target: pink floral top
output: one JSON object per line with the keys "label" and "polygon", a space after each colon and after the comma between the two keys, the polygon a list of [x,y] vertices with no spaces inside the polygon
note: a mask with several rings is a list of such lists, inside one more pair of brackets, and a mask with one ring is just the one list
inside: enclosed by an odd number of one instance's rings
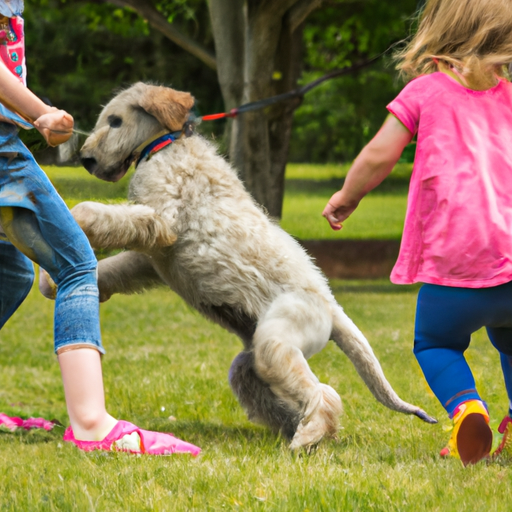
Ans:
{"label": "pink floral top", "polygon": [[[24,22],[21,16],[24,6],[23,0],[0,0],[0,58],[11,72],[26,86],[26,73],[24,38]],[[26,129],[31,129],[32,125],[28,123],[19,116],[8,109],[2,104],[0,104],[0,120],[14,123]]]}
{"label": "pink floral top", "polygon": [[503,79],[494,87],[485,91],[476,91],[466,88],[446,74],[438,72],[412,80],[388,106],[388,110],[400,120],[413,134],[417,134],[417,149],[409,190],[407,211],[399,256],[391,275],[392,283],[403,284],[418,282],[470,288],[489,287],[512,281],[512,84]]}
{"label": "pink floral top", "polygon": [[4,63],[13,74],[18,77],[23,84],[26,85],[26,72],[24,42],[24,27],[23,18],[19,16],[10,17],[0,16],[0,57]]}

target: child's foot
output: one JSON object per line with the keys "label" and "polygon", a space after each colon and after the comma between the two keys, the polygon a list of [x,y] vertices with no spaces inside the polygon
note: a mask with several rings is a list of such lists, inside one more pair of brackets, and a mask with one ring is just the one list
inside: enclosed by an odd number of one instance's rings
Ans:
{"label": "child's foot", "polygon": [[0,428],[6,429],[13,432],[18,428],[23,428],[27,430],[34,428],[42,428],[48,431],[52,429],[55,426],[56,422],[54,421],[45,420],[44,418],[33,418],[23,419],[19,417],[10,417],[0,412]]}
{"label": "child's foot", "polygon": [[493,458],[494,458],[505,452],[510,452],[512,445],[512,418],[507,415],[501,422],[498,428],[498,432],[502,435],[500,443],[496,449],[493,454]]}
{"label": "child's foot", "polygon": [[441,450],[440,455],[444,457],[451,455],[460,458],[464,466],[470,464],[474,464],[485,458],[489,457],[492,444],[492,432],[489,426],[489,416],[486,408],[482,401],[478,400],[470,400],[459,405],[456,409],[453,418],[454,424],[452,434],[447,446]]}
{"label": "child's foot", "polygon": [[154,455],[170,455],[174,453],[188,453],[196,457],[202,450],[196,446],[181,440],[170,434],[158,432],[154,432],[141,429],[133,424],[126,421],[120,420],[108,435],[101,441],[82,441],[75,438],[71,427],[66,428],[63,440],[74,443],[80,449],[84,451],[102,450],[105,451],[120,451],[134,453]]}

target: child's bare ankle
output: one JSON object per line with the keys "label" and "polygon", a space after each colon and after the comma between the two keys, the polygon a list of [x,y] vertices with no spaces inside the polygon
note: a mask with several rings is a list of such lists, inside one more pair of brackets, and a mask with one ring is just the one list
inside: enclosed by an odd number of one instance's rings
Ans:
{"label": "child's bare ankle", "polygon": [[88,423],[73,421],[71,423],[74,435],[77,440],[88,441],[101,441],[110,433],[117,423],[118,420],[109,415],[108,415],[100,421],[93,423],[88,422]]}

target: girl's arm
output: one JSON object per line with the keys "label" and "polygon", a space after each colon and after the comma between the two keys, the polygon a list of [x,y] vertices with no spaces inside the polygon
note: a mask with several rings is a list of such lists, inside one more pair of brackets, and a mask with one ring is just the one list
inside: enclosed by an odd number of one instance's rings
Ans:
{"label": "girl's arm", "polygon": [[64,111],[49,106],[44,103],[19,81],[9,70],[0,59],[0,102],[8,108],[22,117],[32,124],[42,133],[49,145],[55,146],[69,139],[72,134],[73,122],[73,118]]}
{"label": "girl's arm", "polygon": [[399,159],[406,145],[411,141],[413,134],[394,116],[390,114],[377,134],[363,149],[354,162],[347,175],[342,189],[334,194],[327,204],[322,214],[327,220],[333,230],[341,230],[342,222],[350,216],[364,196],[383,181],[389,174]]}

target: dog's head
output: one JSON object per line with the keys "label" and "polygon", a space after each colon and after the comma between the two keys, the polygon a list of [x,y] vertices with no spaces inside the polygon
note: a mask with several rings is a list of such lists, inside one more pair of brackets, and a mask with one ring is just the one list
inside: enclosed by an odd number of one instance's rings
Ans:
{"label": "dog's head", "polygon": [[86,140],[80,152],[80,158],[83,166],[93,175],[104,180],[114,182],[122,178],[136,158],[142,144],[164,130],[171,132],[180,130],[186,121],[195,99],[188,93],[177,91],[166,87],[137,83],[113,98],[103,109],[92,133]]}

